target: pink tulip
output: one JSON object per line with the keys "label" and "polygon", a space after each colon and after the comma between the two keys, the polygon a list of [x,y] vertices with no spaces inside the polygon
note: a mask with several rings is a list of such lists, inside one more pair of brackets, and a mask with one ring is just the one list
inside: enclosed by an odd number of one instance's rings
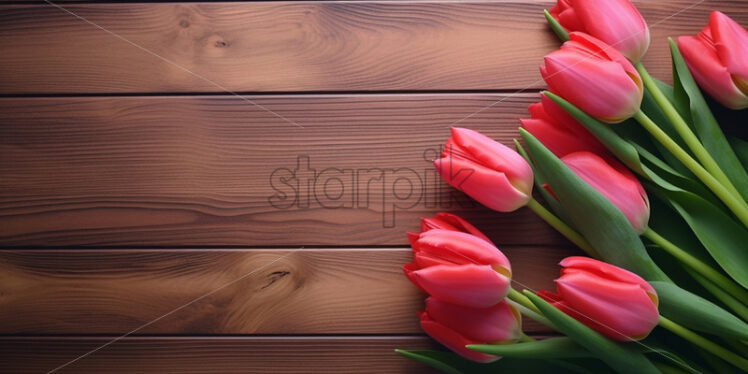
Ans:
{"label": "pink tulip", "polygon": [[433,338],[454,352],[470,360],[483,363],[492,362],[500,357],[480,353],[464,348],[469,344],[510,344],[518,341],[521,335],[521,317],[517,310],[504,301],[487,308],[472,308],[452,304],[430,297],[426,301],[426,310],[420,313],[420,323],[423,330]]}
{"label": "pink tulip", "polygon": [[541,291],[537,294],[565,313],[605,336],[617,341],[641,340],[657,325],[659,319],[657,294],[650,284],[637,275],[621,268],[586,257],[569,257],[559,262],[562,267],[561,277],[555,280],[557,292]]}
{"label": "pink tulip", "polygon": [[723,105],[732,109],[741,109],[748,108],[748,31],[724,14],[717,11],[710,13],[709,24],[696,36],[682,36],[678,38],[678,47],[695,80],[703,90]]}
{"label": "pink tulip", "polygon": [[491,240],[473,225],[461,218],[453,214],[441,212],[430,218],[421,218],[421,232],[423,232],[434,229],[442,229],[467,233],[471,234],[491,243]]}
{"label": "pink tulip", "polygon": [[635,62],[640,60],[646,52],[650,43],[650,34],[646,22],[630,0],[558,0],[557,4],[549,12],[568,32],[583,32],[591,35],[614,47],[630,60]]}
{"label": "pink tulip", "polygon": [[435,167],[443,179],[453,187],[465,193],[482,204],[491,209],[503,212],[513,211],[525,205],[531,197],[533,178],[532,170],[525,160],[513,150],[475,131],[462,128],[451,128],[452,135],[447,141],[440,159],[434,161]]}
{"label": "pink tulip", "polygon": [[576,106],[591,116],[608,123],[617,123],[629,118],[639,110],[643,95],[643,86],[641,78],[631,63],[617,51],[594,37],[581,33],[570,33],[570,40],[564,43],[560,49],[545,56],[545,65],[540,67],[540,71],[550,90]]}
{"label": "pink tulip", "polygon": [[587,151],[606,157],[608,153],[606,147],[575,119],[545,95],[541,95],[541,101],[530,105],[528,109],[532,118],[520,120],[522,126],[558,157],[562,157],[570,153],[581,151]]}
{"label": "pink tulip", "polygon": [[604,196],[623,213],[637,233],[641,234],[647,229],[650,212],[648,197],[641,184],[632,173],[621,164],[616,161],[610,164],[600,157],[590,152],[575,152],[561,158],[565,165],[581,178]]}
{"label": "pink tulip", "polygon": [[470,307],[483,308],[492,306],[500,302],[507,294],[510,288],[511,266],[505,255],[489,242],[477,236],[462,232],[442,229],[433,229],[418,234],[408,233],[413,251],[413,262],[402,266],[406,276],[416,285],[435,298],[451,303]]}

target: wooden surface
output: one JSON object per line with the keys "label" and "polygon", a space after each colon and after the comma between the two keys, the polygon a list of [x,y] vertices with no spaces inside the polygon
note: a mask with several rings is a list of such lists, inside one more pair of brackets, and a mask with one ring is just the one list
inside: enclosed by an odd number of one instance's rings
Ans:
{"label": "wooden surface", "polygon": [[[450,90],[538,89],[544,86],[537,68],[545,54],[553,50],[557,43],[547,30],[541,11],[553,2],[519,1],[459,2],[303,2],[120,4],[66,4],[68,11],[91,22],[87,23],[47,4],[9,5],[1,8],[0,29],[0,66],[0,92],[13,93],[126,92],[321,91]],[[748,6],[745,1],[703,1],[671,18],[672,14],[697,2],[692,0],[639,1],[639,7],[652,26],[652,47],[645,60],[654,75],[666,75],[670,68],[665,37],[697,31],[707,20],[708,10],[718,6],[744,25],[748,18]],[[118,36],[99,30],[92,23]]]}
{"label": "wooden surface", "polygon": [[[205,294],[218,290],[206,298],[139,330],[138,334],[414,334],[420,333],[416,316],[423,295],[402,276],[401,265],[411,260],[410,248],[345,249],[319,249],[296,248],[271,250],[213,250],[209,249],[137,250],[0,250],[0,288],[3,304],[11,307],[0,309],[0,334],[69,334],[83,331],[93,334],[123,334]],[[515,286],[536,289],[552,287],[551,278],[542,275],[557,272],[556,265],[569,250],[541,247],[504,247],[505,253],[511,258],[515,274]],[[541,326],[527,321],[525,328],[531,332],[547,331]]]}
{"label": "wooden surface", "polygon": [[[278,373],[289,374],[314,372],[347,374],[352,373],[372,374],[385,373],[403,374],[418,373],[435,373],[414,362],[395,354],[393,349],[434,349],[438,347],[425,337],[366,337],[171,337],[125,338],[61,369],[56,373],[140,373],[145,372],[162,373],[167,372],[190,373],[251,373],[255,374]],[[115,336],[88,338],[27,337],[0,339],[0,371],[7,373],[44,373],[60,366],[112,340]]]}
{"label": "wooden surface", "polygon": [[[0,188],[4,205],[0,217],[0,240],[7,245],[37,246],[96,245],[228,245],[251,246],[276,245],[408,245],[404,231],[418,229],[418,218],[446,209],[459,212],[490,234],[500,244],[557,244],[560,237],[525,208],[517,213],[498,215],[478,206],[439,180],[430,160],[436,157],[452,123],[488,106],[496,105],[459,123],[480,130],[506,143],[517,136],[514,122],[539,95],[532,93],[513,96],[490,94],[298,96],[250,97],[259,104],[305,127],[298,128],[237,97],[0,98],[0,137],[3,141]],[[294,192],[271,176],[276,168],[296,169],[299,156],[308,157],[309,167],[318,173],[335,168],[345,172],[338,177],[344,182],[324,185],[327,178],[320,178],[310,198],[298,190],[299,202],[290,197],[272,204],[267,200],[278,193]],[[395,183],[399,177],[409,178],[415,190],[408,198],[407,184]],[[299,179],[312,173],[303,167]],[[366,175],[382,179],[367,183]],[[392,188],[404,191],[396,195]]]}
{"label": "wooden surface", "polygon": [[[394,348],[421,349],[438,347],[419,331],[416,314],[425,296],[407,282],[399,267],[411,258],[404,233],[418,228],[418,218],[443,210],[459,213],[488,233],[512,261],[517,287],[551,288],[559,259],[578,252],[526,209],[503,215],[481,208],[437,179],[430,164],[453,124],[477,129],[509,145],[519,121],[543,87],[537,68],[543,56],[558,45],[539,12],[553,4],[546,1],[493,0],[472,2],[408,1],[112,3],[91,1],[59,2],[66,10],[38,1],[0,4],[0,373],[48,372],[68,363],[60,372],[426,373],[426,369],[394,354]],[[748,1],[637,1],[651,27],[653,43],[644,62],[658,79],[669,80],[665,37],[698,32],[712,8],[722,10],[744,25],[748,24]],[[284,184],[301,159],[300,181],[312,175],[302,162],[309,159],[309,168],[325,176],[318,188]],[[547,334],[546,328],[526,322],[529,334]],[[412,184],[396,183],[403,176]]]}

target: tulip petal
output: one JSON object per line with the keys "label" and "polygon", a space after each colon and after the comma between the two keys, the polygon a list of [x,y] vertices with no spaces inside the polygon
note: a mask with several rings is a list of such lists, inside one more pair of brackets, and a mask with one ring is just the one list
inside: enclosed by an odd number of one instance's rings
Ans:
{"label": "tulip petal", "polygon": [[649,204],[643,189],[638,181],[633,175],[622,167],[618,170],[609,165],[606,161],[594,154],[587,152],[576,152],[563,157],[562,160],[567,167],[604,196],[624,214],[634,229],[640,234],[647,228],[649,217]]}
{"label": "tulip petal", "polygon": [[615,48],[632,61],[639,61],[646,52],[650,43],[650,36],[648,28],[644,19],[630,0],[570,0],[570,5],[574,9],[579,22],[585,26],[586,30],[572,30],[576,31],[583,31],[592,35]]}
{"label": "tulip petal", "polygon": [[700,37],[686,36],[680,36],[677,41],[678,47],[690,71],[698,85],[713,98],[729,108],[736,109],[740,109],[748,107],[748,95],[744,94],[736,85],[727,69],[723,64],[716,52],[715,48],[704,40],[705,36]]}
{"label": "tulip petal", "polygon": [[525,205],[530,198],[529,191],[525,193],[515,188],[504,173],[490,169],[469,161],[451,157],[446,157],[433,162],[440,175],[448,184],[465,193],[483,205],[491,209],[502,212],[508,212],[513,211]]}
{"label": "tulip petal", "polygon": [[464,346],[477,343],[467,339],[458,333],[430,319],[426,313],[422,313],[420,325],[425,332],[434,339],[452,351],[469,360],[482,363],[487,363],[495,361],[500,357],[479,353],[468,349]]}
{"label": "tulip petal", "polygon": [[535,119],[521,119],[520,122],[522,127],[532,134],[548,148],[553,153],[558,157],[562,157],[570,153],[580,151],[601,152],[601,150],[591,143],[571,132],[567,131],[560,126],[543,120]]}
{"label": "tulip petal", "polygon": [[616,123],[631,117],[639,110],[643,92],[631,78],[619,63],[608,61],[590,59],[579,53],[562,49],[545,56],[545,67],[547,72],[544,78],[557,93],[590,115],[607,122]]}
{"label": "tulip petal", "polygon": [[638,275],[625,269],[600,261],[588,257],[576,256],[571,256],[564,259],[558,264],[563,267],[561,272],[562,276],[568,272],[575,271],[587,272],[598,276],[602,278],[614,280],[618,282],[627,283],[637,285],[646,292],[656,295],[656,292],[650,284]]}
{"label": "tulip petal", "polygon": [[591,273],[579,271],[567,274],[556,280],[557,288],[565,306],[578,315],[569,314],[590,327],[612,339],[625,341],[631,338],[643,338],[654,328],[659,318],[658,310],[646,292],[638,285],[619,282],[603,278]]}
{"label": "tulip petal", "polygon": [[420,263],[422,257],[427,257],[439,262],[438,264],[452,265],[476,264],[481,265],[500,266],[511,270],[509,259],[502,252],[489,242],[471,234],[455,231],[440,229],[433,229],[420,234],[417,251],[414,249],[415,262],[422,267],[427,267]]}
{"label": "tulip petal", "polygon": [[458,216],[450,213],[441,212],[430,218],[421,218],[421,230],[425,231],[437,228],[469,233],[482,239],[490,243],[492,243],[490,239],[474,226],[465,220]]}
{"label": "tulip petal", "polygon": [[[718,11],[713,11],[710,15],[709,19],[714,45],[718,54],[720,59],[731,75],[736,76],[744,82],[748,82],[748,31],[724,14]],[[743,93],[748,94],[748,92]]]}
{"label": "tulip petal", "polygon": [[493,270],[490,265],[470,265],[450,266],[444,265],[434,266],[412,272],[414,278],[421,287],[432,296],[441,300],[455,304],[477,308],[484,308],[496,305],[505,297],[509,289],[509,279]]}
{"label": "tulip petal", "polygon": [[437,321],[444,326],[458,332],[463,336],[473,341],[485,343],[494,343],[503,342],[508,343],[517,341],[521,334],[521,318],[518,312],[504,300],[494,306],[487,308],[471,308],[445,302],[430,296],[426,301],[426,311],[433,320]]}
{"label": "tulip petal", "polygon": [[519,190],[528,193],[532,190],[533,177],[532,170],[525,160],[514,150],[478,132],[469,129],[452,127],[451,130],[453,140],[469,153],[479,164],[488,168],[503,172],[514,187]]}

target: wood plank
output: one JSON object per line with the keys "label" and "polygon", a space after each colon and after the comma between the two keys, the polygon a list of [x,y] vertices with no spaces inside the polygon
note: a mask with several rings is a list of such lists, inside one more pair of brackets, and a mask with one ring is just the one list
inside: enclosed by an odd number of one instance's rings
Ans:
{"label": "wood plank", "polygon": [[[416,312],[422,309],[425,296],[403,276],[401,268],[412,256],[409,248],[385,249],[295,249],[256,250],[4,250],[0,251],[0,334],[125,334],[185,305],[190,304],[134,332],[140,334],[396,334],[420,333]],[[552,281],[559,273],[557,262],[575,251],[546,247],[503,247],[504,252],[512,260],[515,287],[537,289],[553,287]],[[545,327],[527,320],[524,327],[529,332],[549,331]]]}
{"label": "wood plank", "polygon": [[[479,130],[507,144],[516,136],[517,118],[526,115],[526,106],[537,98],[537,93],[511,96],[494,94],[275,96],[251,96],[261,108],[231,96],[189,97],[142,97],[0,98],[0,235],[0,246],[293,246],[408,245],[404,232],[418,230],[418,218],[443,210],[455,211],[466,217],[502,245],[519,244],[553,245],[566,243],[552,229],[525,208],[507,215],[488,211],[443,183],[436,175],[432,163],[454,123]],[[307,156],[311,172],[302,166],[292,187],[279,178],[287,178]],[[305,187],[304,182],[316,174],[316,188]],[[294,126],[264,109],[268,109],[304,127]]]}
{"label": "wood plank", "polygon": [[[395,354],[393,349],[432,349],[438,347],[425,337],[410,336],[366,337],[178,337],[125,338],[63,368],[56,373],[201,373],[344,373],[348,374],[381,373],[435,373],[424,366]],[[7,373],[31,373],[48,372],[110,341],[114,337],[50,338],[20,338],[0,337],[0,371]]]}
{"label": "wood plank", "polygon": [[[116,4],[72,4],[64,6],[72,12],[153,53],[149,53],[48,4],[0,5],[0,93],[203,92],[239,91],[252,92],[305,91],[434,90],[500,90],[543,87],[537,68],[545,54],[556,48],[557,42],[545,23],[541,11],[553,5],[552,1],[516,1],[480,2],[288,2]],[[652,26],[652,47],[644,62],[656,76],[668,80],[670,67],[665,37],[697,32],[706,23],[709,9],[724,10],[739,23],[748,25],[748,2],[737,0],[709,0],[693,5],[693,0],[639,1],[639,8]]]}

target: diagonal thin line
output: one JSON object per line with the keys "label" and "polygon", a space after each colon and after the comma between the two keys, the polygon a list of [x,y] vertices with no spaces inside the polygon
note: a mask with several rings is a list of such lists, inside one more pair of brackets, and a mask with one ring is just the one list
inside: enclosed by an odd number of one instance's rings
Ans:
{"label": "diagonal thin line", "polygon": [[[447,126],[447,127],[451,127],[484,111],[491,108],[497,104],[504,102],[504,101],[528,90],[534,87],[538,84],[544,83],[545,79],[542,79],[535,81],[525,87],[506,96],[501,99],[494,102],[489,105],[478,110],[458,120]],[[656,26],[696,6],[697,6],[706,1],[707,0],[701,0],[687,6],[668,16],[652,24],[649,28],[650,30]],[[578,64],[587,61],[595,56],[588,56],[556,72],[549,75],[548,77],[554,76]],[[624,38],[619,40],[615,43],[606,47],[601,51],[605,51],[637,35],[639,33],[634,33]]]}
{"label": "diagonal thin line", "polygon": [[114,343],[130,335],[147,327],[160,320],[197,302],[209,296],[254,274],[283,259],[305,248],[301,247],[291,251],[245,274],[240,277],[229,282],[178,307],[124,334],[113,339],[104,344],[81,355],[47,372],[47,374],[56,372]]}
{"label": "diagonal thin line", "polygon": [[151,50],[140,45],[81,16],[59,5],[48,0],[43,0],[48,4],[61,10],[77,18],[82,21],[91,25],[129,44],[149,54],[186,72],[220,89],[225,92],[237,97],[291,124],[300,128],[304,128],[305,127],[296,122],[275,112],[260,104],[244,96],[232,91],[212,80],[206,77],[196,73],[177,63],[167,58],[162,56]]}

